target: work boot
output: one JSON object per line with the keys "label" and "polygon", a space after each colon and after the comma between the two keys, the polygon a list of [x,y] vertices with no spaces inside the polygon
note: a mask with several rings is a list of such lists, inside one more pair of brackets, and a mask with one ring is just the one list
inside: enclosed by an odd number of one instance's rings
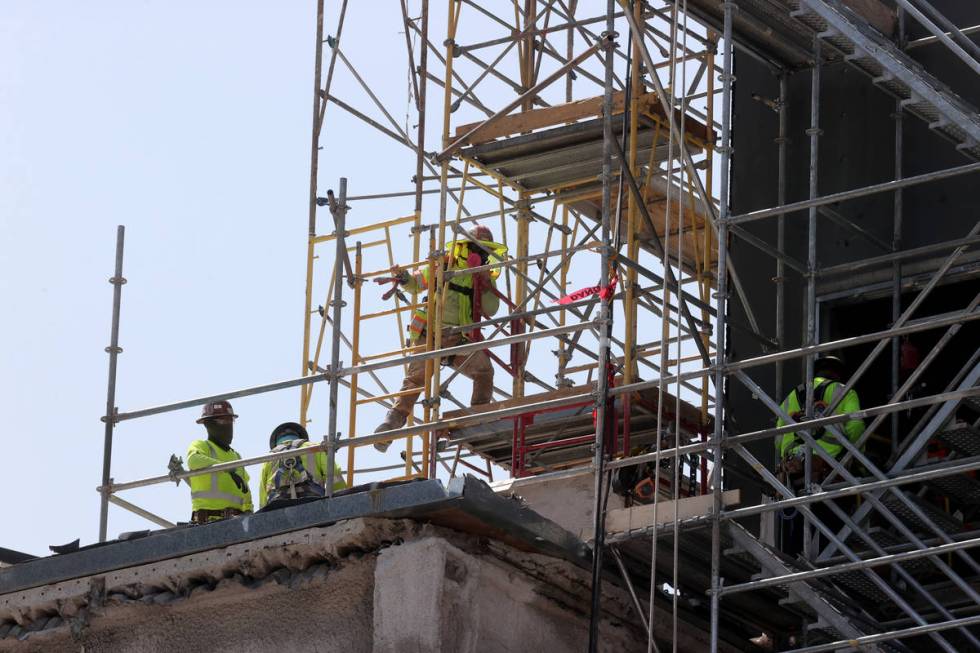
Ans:
{"label": "work boot", "polygon": [[[374,433],[379,433],[400,428],[405,425],[407,419],[407,415],[391,408],[388,412],[383,422],[375,429]],[[374,448],[381,452],[386,452],[392,441],[383,441],[374,443]]]}

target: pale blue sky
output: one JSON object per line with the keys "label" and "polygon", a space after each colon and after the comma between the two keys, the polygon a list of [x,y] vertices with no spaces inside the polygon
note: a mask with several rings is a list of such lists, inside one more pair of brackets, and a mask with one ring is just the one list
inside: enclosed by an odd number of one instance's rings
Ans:
{"label": "pale blue sky", "polygon": [[[297,375],[299,362],[315,9],[313,2],[11,2],[0,11],[0,249],[0,295],[5,306],[0,374],[0,404],[6,417],[5,516],[0,545],[41,555],[48,544],[96,538],[102,434],[111,294],[112,259],[116,224],[127,224],[126,252],[118,404],[124,410]],[[118,481],[159,473],[171,451],[181,453],[199,430],[194,409],[119,427],[113,472]],[[256,435],[261,442],[278,419],[295,418],[295,393],[241,401],[238,447],[259,453],[246,439]],[[147,504],[172,519],[185,518],[186,488],[143,491]],[[145,527],[145,522],[113,507],[109,532]]]}
{"label": "pale blue sky", "polygon": [[[48,544],[96,540],[106,378],[115,225],[127,225],[126,251],[117,406],[123,411],[294,377],[300,372],[315,13],[315,1],[104,2],[7,2],[0,11],[0,254],[0,296],[5,307],[0,358],[0,407],[4,416],[6,510],[0,545],[43,555]],[[329,107],[321,157],[321,194],[344,174],[354,195],[411,189],[415,154],[335,108]],[[399,124],[414,133],[414,115],[408,117],[406,55],[398,2],[351,2],[341,46]],[[192,409],[121,424],[116,433],[112,476],[120,482],[163,473],[170,453],[183,454],[189,441],[204,434]],[[263,453],[272,426],[298,417],[298,390],[238,400],[235,447],[246,456]],[[189,511],[188,489],[165,485],[121,495],[171,520],[185,520]],[[352,204],[351,225],[412,214],[412,198]],[[333,92],[382,122],[384,118],[339,62]],[[367,354],[395,349],[400,336],[392,321],[365,326],[362,337]],[[151,524],[112,506],[109,535]],[[568,289],[594,285],[598,268],[576,263]],[[319,438],[325,425],[325,387],[317,390],[312,432]],[[481,84],[481,97],[495,109],[506,96],[490,77]],[[469,35],[500,36],[473,11],[467,15]],[[407,228],[393,232],[396,259],[411,260]],[[372,430],[382,411],[369,405],[360,411],[359,435]],[[442,127],[438,110],[429,114],[427,150],[435,150]],[[432,41],[440,44],[446,32],[442,5],[431,16]],[[553,382],[554,358],[547,352],[535,359],[540,378]],[[374,311],[383,309],[376,286],[367,285],[363,295]],[[365,256],[367,269],[380,269],[387,263],[377,250]],[[495,200],[466,199],[473,211],[495,210]],[[453,118],[454,125],[482,116],[466,105]],[[437,196],[429,195],[424,210],[427,222],[437,219]],[[359,455],[358,467],[383,463],[370,448]],[[327,1],[326,33],[333,31],[338,3]],[[322,304],[327,271],[320,265],[316,304]],[[331,232],[329,213],[321,210],[319,234]],[[430,84],[428,101],[441,105],[442,89]],[[534,250],[543,250],[543,229],[533,228]],[[398,384],[398,371],[382,375],[392,390]],[[465,380],[454,393],[465,402],[469,394]],[[430,65],[441,78],[440,64],[430,56]],[[323,264],[329,264],[333,253],[323,248]],[[348,434],[345,409],[339,429]],[[541,77],[556,65],[547,59]],[[397,462],[395,448],[383,462]]]}

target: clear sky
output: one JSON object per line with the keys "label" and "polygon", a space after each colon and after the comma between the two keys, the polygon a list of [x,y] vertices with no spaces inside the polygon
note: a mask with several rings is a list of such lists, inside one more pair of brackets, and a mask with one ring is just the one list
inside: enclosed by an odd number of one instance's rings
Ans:
{"label": "clear sky", "polygon": [[[0,11],[0,297],[3,303],[0,397],[6,446],[3,481],[7,496],[0,545],[43,556],[49,544],[96,541],[106,383],[116,224],[127,226],[117,406],[124,411],[296,377],[301,369],[315,23],[315,1],[107,1],[95,2],[7,2]],[[346,175],[352,195],[411,190],[416,158],[412,152],[331,105],[321,145],[320,194]],[[403,130],[414,133],[401,13],[396,2],[351,2],[340,47]],[[183,455],[189,442],[204,435],[196,408],[123,423],[116,430],[112,475],[119,482],[163,474],[171,452]],[[279,422],[298,419],[299,392],[294,390],[238,400],[235,448],[246,456],[266,452],[269,431]],[[165,484],[120,495],[174,522],[189,517],[188,488]],[[350,226],[412,214],[412,198],[351,203]],[[386,120],[340,61],[332,92],[382,122]],[[391,351],[402,337],[393,320],[363,326],[364,354]],[[439,146],[442,89],[430,83],[427,151]],[[142,519],[111,506],[109,535],[152,526]],[[542,343],[530,366],[540,378],[554,382],[553,343]],[[495,109],[514,92],[490,76],[480,84],[481,98]],[[568,291],[597,283],[598,266],[587,263],[572,267]],[[326,387],[317,387],[311,432],[319,440],[326,427]],[[322,248],[314,304],[322,304],[333,253]],[[395,260],[411,260],[411,241],[406,227],[392,232]],[[500,28],[468,9],[469,34],[500,36]],[[398,463],[396,446],[384,460],[369,447],[358,456],[358,467]],[[376,406],[359,410],[358,435],[371,432],[383,413]],[[365,254],[365,270],[387,268],[387,253],[378,247]],[[432,42],[443,43],[445,7],[431,13]],[[537,223],[532,226],[533,251],[556,248]],[[382,310],[378,287],[364,285],[365,310]],[[466,104],[453,117],[454,126],[485,116]],[[496,210],[497,202],[467,196],[467,205],[475,212]],[[437,220],[438,196],[428,195],[422,212],[427,222]],[[335,30],[338,2],[327,2],[326,34]],[[330,213],[322,209],[317,233],[331,233]],[[398,388],[398,369],[381,374],[390,391]],[[467,380],[451,387],[463,402],[470,397]],[[599,93],[580,77],[575,89],[586,96]],[[561,103],[564,84],[556,84],[548,101]],[[348,436],[346,408],[338,428]],[[499,216],[489,223],[501,239]],[[441,76],[440,63],[430,56],[430,66]],[[557,65],[547,58],[541,77]],[[418,1],[411,0],[410,15],[418,14]],[[595,59],[585,64],[600,75]],[[550,216],[550,204],[536,207]],[[329,361],[329,343],[320,363]]]}
{"label": "clear sky", "polygon": [[[0,545],[42,556],[50,544],[96,541],[103,433],[112,288],[110,284],[117,224],[127,226],[117,403],[123,411],[294,377],[300,373],[305,269],[315,22],[315,1],[265,2],[251,1],[159,2],[12,2],[0,9],[0,268],[0,297],[5,305],[0,356],[0,405],[5,416],[5,516]],[[396,119],[409,127],[405,42],[397,2],[381,13],[373,3],[352,2],[343,37],[345,53],[373,85]],[[380,140],[375,131],[331,107],[321,160],[321,194],[343,174],[351,178],[351,194],[410,190],[415,156],[398,144],[386,144],[383,169],[363,139]],[[163,474],[170,454],[184,455],[187,444],[204,433],[194,422],[198,408],[120,424],[116,431],[112,471],[117,482]],[[246,456],[265,452],[269,430],[281,421],[298,419],[299,391],[293,390],[237,401],[236,449]],[[176,522],[189,516],[189,490],[168,485],[128,492],[121,496]],[[371,212],[351,210],[353,225],[411,213],[411,198],[395,203],[373,203]],[[349,72],[338,65],[334,92],[380,118]],[[110,507],[110,536],[153,525],[116,507]],[[378,352],[396,348],[399,334],[389,326],[383,338],[372,338],[369,326],[364,337]],[[371,431],[382,412],[365,406],[361,430]],[[411,259],[410,242],[401,231],[395,258]],[[327,34],[336,26],[338,3],[327,2]],[[315,415],[313,433],[322,437],[326,411]],[[364,466],[381,463],[371,448],[363,451]],[[320,233],[332,232],[329,214],[322,209]],[[371,284],[365,291],[370,302],[379,294]],[[444,31],[435,15],[432,29]],[[256,467],[251,486],[257,497]]]}
{"label": "clear sky", "polygon": [[[96,539],[103,431],[99,416],[104,412],[111,303],[111,277],[116,224],[127,225],[125,272],[117,405],[124,410],[295,376],[299,373],[304,268],[315,11],[315,2],[62,2],[5,2],[0,14],[0,252],[3,348],[0,352],[0,405],[5,416],[5,513],[0,545],[42,555],[48,544]],[[196,409],[119,426],[112,472],[118,481],[161,473],[171,452],[181,453],[200,432]],[[272,425],[296,417],[296,391],[240,402],[236,447],[249,454],[260,454]],[[186,519],[188,490],[171,486],[127,495],[170,519]],[[109,533],[147,527],[147,522],[112,507]]]}

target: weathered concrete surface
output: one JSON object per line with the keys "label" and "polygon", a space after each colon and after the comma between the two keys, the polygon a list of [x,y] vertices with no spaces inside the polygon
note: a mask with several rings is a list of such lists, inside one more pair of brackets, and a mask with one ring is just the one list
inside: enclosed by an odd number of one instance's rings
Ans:
{"label": "weathered concrete surface", "polygon": [[[566,478],[530,477],[522,479],[511,479],[495,483],[491,487],[499,494],[513,494],[521,497],[532,510],[556,523],[580,538],[587,539],[591,537],[594,525],[594,474],[586,474]],[[607,508],[611,510],[625,507],[624,499],[618,494],[610,493]]]}
{"label": "weathered concrete surface", "polygon": [[[375,630],[374,653],[401,653],[405,651],[452,651],[461,653],[583,650],[588,639],[588,586],[582,570],[526,553],[517,558],[501,548],[480,556],[472,555],[441,539],[429,538],[384,550],[379,558],[374,597]],[[615,607],[618,615],[607,613],[601,625],[603,652],[645,650],[636,633],[615,616],[630,617],[629,606],[609,595],[606,606]],[[407,596],[417,596],[422,600],[406,601]]]}
{"label": "weathered concrete surface", "polygon": [[[0,596],[0,652],[67,651],[139,653],[168,650],[203,650],[244,652],[309,650],[376,651],[481,651],[584,650],[587,641],[589,584],[588,572],[565,561],[518,551],[505,544],[407,520],[355,519],[321,528],[314,528],[155,563]],[[620,653],[645,650],[645,637],[632,624],[636,620],[625,593],[606,582],[602,625],[603,649]],[[704,650],[696,634],[681,650]]]}

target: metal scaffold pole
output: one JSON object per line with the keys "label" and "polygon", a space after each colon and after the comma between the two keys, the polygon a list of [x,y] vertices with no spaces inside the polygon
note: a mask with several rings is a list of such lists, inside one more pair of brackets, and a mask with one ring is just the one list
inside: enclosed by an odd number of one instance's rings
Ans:
{"label": "metal scaffold pole", "polygon": [[[300,374],[304,375],[309,374],[310,356],[311,316],[313,311],[314,257],[316,230],[317,184],[319,149],[319,139],[321,124],[321,108],[326,101],[321,95],[323,38],[324,0],[317,0],[314,85],[311,138],[309,194],[308,203],[307,254],[302,361]],[[300,423],[305,427],[308,420],[307,414],[312,387],[302,387],[300,393]]]}
{"label": "metal scaffold pole", "polygon": [[728,250],[729,190],[731,158],[732,152],[730,122],[731,118],[732,68],[732,12],[736,8],[733,2],[724,2],[722,94],[722,125],[720,150],[722,155],[720,177],[718,232],[718,278],[716,292],[716,349],[714,382],[715,404],[711,478],[710,482],[713,498],[712,504],[710,582],[711,586],[710,639],[710,653],[717,653],[719,642],[721,571],[721,525],[724,443],[726,432],[724,420],[724,390],[725,376],[723,370],[726,363],[726,349],[728,268],[727,261]]}
{"label": "metal scaffold pole", "polygon": [[105,351],[109,354],[109,363],[106,402],[102,475],[99,530],[99,541],[103,542],[107,540],[108,518],[108,505],[112,494],[111,483],[111,462],[113,433],[116,422],[115,416],[117,412],[115,405],[116,381],[118,356],[122,351],[118,344],[122,285],[127,282],[123,275],[123,261],[125,226],[119,224],[117,228],[114,275],[108,280],[113,286],[113,296],[110,344]]}
{"label": "metal scaffold pole", "polygon": [[[580,508],[592,527],[588,650],[610,646],[602,615],[646,628],[648,651],[689,650],[685,629],[698,628],[712,653],[747,645],[747,630],[783,623],[773,650],[814,651],[910,639],[944,651],[980,645],[968,607],[979,602],[976,516],[936,488],[977,489],[980,454],[932,451],[956,428],[971,436],[980,428],[980,351],[968,352],[980,319],[980,295],[972,287],[951,303],[955,283],[975,283],[980,223],[916,243],[922,189],[966,185],[979,170],[976,125],[957,123],[958,104],[943,101],[943,90],[911,83],[890,48],[907,53],[906,14],[933,35],[912,43],[976,57],[968,39],[924,0],[896,0],[897,32],[878,41],[849,3],[834,0],[768,3],[737,2],[607,0],[584,9],[577,0],[440,1],[400,0],[398,46],[408,53],[404,86],[379,88],[370,81],[380,66],[372,50],[338,45],[348,1],[340,1],[336,33],[323,25],[326,2],[318,0],[302,372],[295,378],[123,412],[114,407],[124,228],[118,234],[101,498],[100,540],[105,541],[109,502],[166,528],[173,522],[119,498],[116,493],[285,458],[291,454],[265,452],[208,468],[116,483],[110,475],[113,429],[120,422],[299,386],[302,424],[311,422],[314,385],[329,384],[325,428],[308,451],[327,454],[327,495],[332,497],[339,454],[347,484],[454,477],[465,468],[493,480],[501,468],[514,479],[507,491],[575,480],[594,493]],[[887,130],[886,168],[875,178],[820,167],[820,148],[843,166],[858,146],[841,143],[840,116],[820,105],[841,89],[840,69],[876,66],[870,82],[892,95],[895,124],[868,112],[869,135]],[[379,169],[365,184],[402,176],[401,186],[362,188],[362,194],[317,196],[319,149],[333,142],[323,120],[328,104],[380,138],[359,140]],[[915,159],[922,146],[902,122],[922,118],[927,99],[938,113],[929,126],[975,160],[935,170]],[[813,396],[818,357],[848,351],[863,359],[825,402]],[[490,401],[465,403],[467,361],[487,357]],[[800,472],[768,464],[774,439],[781,453],[786,437],[800,447]],[[472,227],[492,222],[494,252],[473,260]],[[854,576],[885,608],[842,597]],[[881,308],[873,319],[840,325],[860,301]],[[357,449],[372,447],[395,458],[356,467]],[[317,236],[317,208],[329,205],[335,232]],[[620,593],[630,614],[617,616],[602,598]],[[380,429],[365,428],[373,410],[394,410]],[[771,98],[734,89],[736,62],[743,79]],[[779,401],[801,381],[796,412]],[[341,403],[348,409],[345,438],[337,431]],[[344,310],[344,281],[352,288],[353,313]],[[616,20],[631,40],[617,48]],[[930,343],[921,358],[904,343]],[[336,89],[330,89],[336,58],[341,62]],[[426,102],[430,82],[443,102]],[[735,133],[745,154],[733,160]],[[853,389],[863,403],[842,403]],[[374,282],[392,287],[377,299]],[[395,109],[403,90],[404,123]],[[774,113],[748,109],[757,100]],[[793,131],[807,140],[790,147]],[[861,178],[876,182],[840,189]]]}
{"label": "metal scaffold pole", "polygon": [[[338,399],[340,375],[340,339],[342,331],[342,309],[345,304],[342,298],[344,269],[343,265],[346,255],[346,233],[345,229],[347,206],[347,178],[341,178],[339,184],[339,195],[335,204],[331,202],[330,210],[334,218],[336,239],[336,256],[334,265],[333,296],[330,306],[332,310],[332,347],[331,351],[328,426],[324,439],[327,456],[327,496],[332,496],[334,482],[336,445],[338,441],[337,425],[339,404]],[[332,193],[328,196],[332,199]]]}
{"label": "metal scaffold pole", "polygon": [[[610,333],[612,324],[611,297],[600,302],[598,324],[599,335],[598,362],[595,403],[596,421],[594,465],[594,531],[589,649],[591,653],[598,649],[599,633],[599,624],[601,620],[601,588],[605,523],[605,476],[603,468],[607,454],[605,444],[611,434],[607,432],[610,424],[615,422],[615,409],[608,404],[608,397]],[[612,129],[613,92],[615,40],[615,0],[607,0],[606,29],[603,35],[605,55],[605,83],[603,95],[603,136],[601,172],[602,194],[600,277],[599,286],[604,289],[610,285],[611,220],[620,220],[620,215],[612,216],[612,160],[615,136]]]}

